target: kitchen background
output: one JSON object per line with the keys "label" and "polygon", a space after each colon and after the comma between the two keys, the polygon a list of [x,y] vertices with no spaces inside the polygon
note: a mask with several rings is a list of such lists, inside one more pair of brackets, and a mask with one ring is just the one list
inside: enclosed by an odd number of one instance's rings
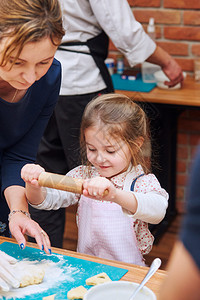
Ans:
{"label": "kitchen background", "polygon": [[[200,57],[200,0],[194,0],[190,1],[186,0],[128,0],[130,6],[136,19],[141,23],[146,31],[149,20],[152,16],[155,20],[156,34],[156,43],[164,49],[175,58],[182,68],[188,75],[193,76],[194,64],[194,60]],[[195,110],[187,109],[180,114],[178,122],[177,169],[177,196],[176,203],[177,209],[180,213],[184,211],[184,203],[186,194],[185,187],[187,183],[187,176],[193,155],[198,143],[200,142],[200,110]],[[109,51],[109,57],[114,58],[115,62],[119,53],[111,41],[110,40]],[[125,69],[128,68],[128,64],[125,59]]]}

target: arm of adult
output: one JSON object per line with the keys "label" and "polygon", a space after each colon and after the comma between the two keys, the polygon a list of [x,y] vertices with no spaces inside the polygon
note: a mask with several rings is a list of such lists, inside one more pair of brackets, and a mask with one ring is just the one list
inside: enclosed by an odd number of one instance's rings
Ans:
{"label": "arm of adult", "polygon": [[159,65],[170,80],[169,82],[165,82],[165,84],[171,87],[176,85],[178,82],[182,83],[183,79],[182,69],[174,59],[165,50],[158,46],[156,44],[145,32],[141,24],[137,22],[127,0],[115,0],[115,2],[108,0],[100,0],[98,1],[94,0],[90,2],[93,11],[99,23],[103,29],[111,39],[112,41],[119,50],[127,59],[131,67],[143,62],[148,61]]}
{"label": "arm of adult", "polygon": [[176,61],[174,61],[176,60],[160,47],[158,45],[155,50],[151,56],[147,59],[147,61],[155,64],[160,65],[163,71],[170,80],[171,81],[167,81],[164,83],[170,87],[172,87],[179,83],[183,84],[182,83],[184,79],[181,67],[180,66]]}
{"label": "arm of adult", "polygon": [[[23,136],[17,139],[17,142],[8,147],[4,153],[1,164],[1,171],[2,179],[1,190],[4,194],[11,211],[16,210],[28,211],[28,206],[25,195],[24,182],[20,176],[22,167],[27,163],[30,163],[35,161],[37,151],[39,143],[47,123],[53,111],[59,94],[60,83],[61,79],[60,69],[60,64],[55,62],[44,77],[36,83],[34,88],[30,91],[30,95],[27,99],[25,111],[22,109],[20,128],[16,128],[19,130],[24,130]],[[34,237],[38,243],[39,247],[49,253],[47,248],[50,243],[46,233],[45,238],[46,243],[44,245],[44,240],[40,233],[43,232],[39,225],[22,213],[16,213],[11,216],[10,229],[11,233],[16,239],[20,246],[22,244],[26,245],[25,238],[22,238],[22,235],[27,234]],[[15,127],[15,120],[13,120],[12,126]]]}
{"label": "arm of adult", "polygon": [[188,190],[188,196],[187,209],[183,221],[180,233],[179,240],[176,244],[169,261],[168,276],[160,292],[159,300],[163,300],[167,299],[174,300],[185,300],[190,299],[195,300],[200,299],[200,257],[199,253],[200,237],[199,233],[200,231],[200,179],[199,175],[200,161],[200,148],[199,148],[193,164]]}
{"label": "arm of adult", "polygon": [[168,266],[168,275],[161,288],[159,295],[158,300],[186,300],[190,299],[195,300],[199,300],[200,282],[200,275],[199,270],[192,257],[181,242],[177,241],[171,255]]}
{"label": "arm of adult", "polygon": [[[50,241],[47,234],[40,234],[45,231],[43,231],[39,224],[34,221],[23,212],[28,212],[28,205],[25,196],[25,191],[24,187],[18,186],[11,186],[6,189],[4,193],[11,211],[12,212],[16,212],[10,217],[9,226],[11,232],[17,241],[21,249],[24,249],[26,245],[26,240],[24,235],[26,234],[35,238],[38,245],[40,249],[45,251],[48,255],[50,252]],[[15,199],[15,201],[11,200]]]}

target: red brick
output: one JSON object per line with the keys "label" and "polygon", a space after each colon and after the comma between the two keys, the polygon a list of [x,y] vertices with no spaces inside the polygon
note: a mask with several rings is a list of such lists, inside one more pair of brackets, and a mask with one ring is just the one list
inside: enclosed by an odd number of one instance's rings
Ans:
{"label": "red brick", "polygon": [[200,126],[200,122],[195,120],[190,119],[186,120],[188,119],[185,119],[180,122],[179,123],[179,130],[183,130],[189,132],[199,132]]}
{"label": "red brick", "polygon": [[131,7],[132,6],[137,7],[137,6],[142,7],[160,7],[161,3],[160,0],[128,0],[128,1]]}
{"label": "red brick", "polygon": [[191,133],[195,133],[195,132],[199,133],[200,131],[200,121],[196,120],[189,119],[187,120],[182,120],[181,125],[180,123],[181,129],[182,130],[184,130]]}
{"label": "red brick", "polygon": [[185,187],[187,186],[187,175],[179,174],[177,174],[177,185],[179,185]]}
{"label": "red brick", "polygon": [[185,193],[185,188],[181,186],[178,186],[176,190],[177,196],[177,200],[180,199],[184,199]]}
{"label": "red brick", "polygon": [[188,158],[188,154],[189,152],[187,147],[185,146],[179,146],[178,144],[177,154],[177,158],[180,159],[187,159]]}
{"label": "red brick", "polygon": [[187,43],[173,42],[159,42],[158,40],[157,44],[167,52],[171,55],[176,55],[187,56],[189,54],[188,51],[188,45]]}
{"label": "red brick", "polygon": [[200,1],[198,0],[180,0],[174,1],[176,0],[164,0],[164,8],[175,8],[192,9],[199,9],[200,7]]}
{"label": "red brick", "polygon": [[196,56],[200,56],[200,45],[198,44],[193,44],[191,47],[191,53]]}
{"label": "red brick", "polygon": [[189,58],[175,58],[178,63],[184,71],[193,72],[194,68],[194,60]]}
{"label": "red brick", "polygon": [[184,199],[181,199],[181,201],[179,200],[180,201],[176,201],[176,208],[178,213],[182,214],[186,212],[185,206],[185,202]]}
{"label": "red brick", "polygon": [[189,137],[189,144],[193,146],[197,146],[200,142],[200,134],[196,134],[195,136],[195,134],[191,134]]}
{"label": "red brick", "polygon": [[200,25],[200,11],[184,11],[183,14],[183,18],[184,24],[189,25]]}
{"label": "red brick", "polygon": [[180,24],[181,20],[181,15],[180,11],[168,10],[161,10],[163,9],[157,10],[152,10],[146,9],[144,10],[133,10],[135,18],[140,22],[144,22],[148,23],[150,18],[153,17],[155,20],[155,25],[158,24],[164,24],[162,23],[169,24]]}
{"label": "red brick", "polygon": [[186,161],[182,160],[178,160],[177,165],[177,172],[180,173],[185,173],[187,170],[187,165]]}
{"label": "red brick", "polygon": [[189,137],[188,134],[184,133],[178,133],[177,138],[177,142],[180,146],[182,144],[183,145],[187,145],[189,140],[190,135]]}
{"label": "red brick", "polygon": [[164,37],[168,39],[182,40],[195,41],[200,41],[200,31],[198,27],[185,27],[187,26],[181,27],[177,27],[174,26],[170,27],[165,27],[164,30]]}

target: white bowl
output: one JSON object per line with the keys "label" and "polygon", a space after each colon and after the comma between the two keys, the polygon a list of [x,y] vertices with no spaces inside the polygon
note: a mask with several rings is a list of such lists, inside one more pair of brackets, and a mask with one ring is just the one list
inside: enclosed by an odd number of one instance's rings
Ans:
{"label": "white bowl", "polygon": [[[181,84],[179,83],[177,84],[173,87],[169,87],[163,83],[166,81],[169,81],[169,79],[162,70],[161,70],[156,72],[155,71],[154,76],[156,80],[157,85],[159,88],[171,90],[179,89],[181,88]],[[184,71],[183,74],[184,78],[186,77],[186,73]]]}
{"label": "white bowl", "polygon": [[[109,282],[97,285],[88,290],[84,296],[83,300],[114,300],[129,300],[132,294],[139,284],[137,283],[125,281],[111,281],[113,282]],[[145,286],[138,292],[138,293],[135,298],[135,300],[155,300],[157,299],[154,293],[150,289]]]}

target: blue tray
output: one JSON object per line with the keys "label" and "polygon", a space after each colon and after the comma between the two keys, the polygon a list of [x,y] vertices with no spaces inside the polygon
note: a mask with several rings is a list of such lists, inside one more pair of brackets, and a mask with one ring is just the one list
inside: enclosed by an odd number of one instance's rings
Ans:
{"label": "blue tray", "polygon": [[[85,285],[85,280],[90,277],[100,273],[105,272],[111,279],[115,281],[120,279],[129,271],[121,268],[114,267],[77,258],[54,253],[51,255],[47,255],[42,251],[38,249],[27,247],[22,251],[17,244],[6,242],[0,244],[0,249],[10,255],[20,260],[39,261],[47,260],[55,263],[63,272],[60,276],[58,280],[52,280],[52,285],[47,289],[39,292],[39,288],[43,283],[36,285],[32,286],[32,292],[22,297],[17,295],[17,291],[23,290],[21,288],[16,290],[16,297],[5,297],[0,294],[0,299],[24,299],[22,300],[33,299],[42,300],[42,296],[43,297],[55,294],[55,300],[62,299],[62,300],[67,299],[67,292],[71,289],[78,286],[82,285],[88,290],[91,286]],[[54,274],[50,277],[54,278]],[[44,286],[45,284],[45,277],[44,279]],[[28,287],[23,289],[30,288]]]}
{"label": "blue tray", "polygon": [[120,75],[118,74],[113,74],[112,76],[112,80],[114,87],[115,90],[125,90],[130,91],[145,92],[149,92],[154,88],[156,87],[156,83],[147,83],[143,82],[141,75],[142,74],[138,74],[135,80],[122,79]]}

